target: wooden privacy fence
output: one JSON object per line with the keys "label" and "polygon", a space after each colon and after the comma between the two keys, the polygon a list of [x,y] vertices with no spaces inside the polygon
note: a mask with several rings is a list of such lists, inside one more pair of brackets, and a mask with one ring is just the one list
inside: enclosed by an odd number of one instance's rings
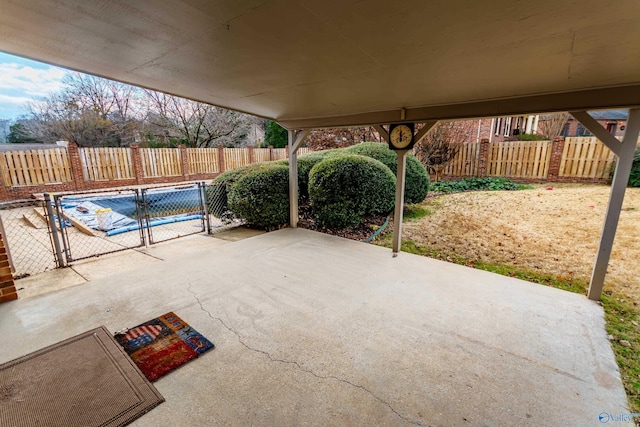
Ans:
{"label": "wooden privacy fence", "polygon": [[62,148],[55,149],[15,151],[9,151],[0,153],[0,168],[2,173],[4,185],[12,187],[41,185],[51,183],[62,183],[72,181],[72,176],[70,164],[66,150]]}
{"label": "wooden privacy fence", "polygon": [[493,142],[487,141],[464,143],[455,157],[444,170],[444,175],[450,178],[474,176],[499,176],[511,178],[538,180],[578,180],[607,181],[611,177],[615,165],[616,157],[605,145],[594,137],[571,137],[564,139],[560,138],[553,141],[515,141]]}
{"label": "wooden privacy fence", "polygon": [[219,149],[215,148],[202,148],[198,149],[186,149],[188,160],[188,167],[190,172],[199,174],[218,173],[220,172],[220,164]]}
{"label": "wooden privacy fence", "polygon": [[448,176],[463,177],[476,176],[477,174],[479,149],[479,144],[466,142],[462,144],[455,158],[445,168],[443,174]]}
{"label": "wooden privacy fence", "polygon": [[177,176],[182,174],[181,159],[180,148],[140,148],[140,155],[144,177],[154,177]]}
{"label": "wooden privacy fence", "polygon": [[550,162],[552,146],[552,141],[506,141],[504,142],[495,142],[489,144],[486,172],[486,176],[500,176],[518,178],[541,179],[546,179],[548,174]]}
{"label": "wooden privacy fence", "polygon": [[82,162],[84,179],[88,181],[118,180],[123,179],[130,179],[135,177],[132,162],[130,149],[124,148],[104,147],[106,148],[79,148],[80,157]]}
{"label": "wooden privacy fence", "polygon": [[[4,186],[0,188],[0,199],[7,200],[30,197],[34,193],[98,189],[122,185],[159,183],[211,179],[221,172],[250,164],[287,158],[287,150],[271,148],[141,148],[134,146],[127,148],[79,148],[70,142],[68,148],[0,152],[0,170]],[[577,180],[603,182],[610,179],[616,160],[615,155],[599,141],[593,137],[573,137],[565,139],[561,138],[552,141],[528,141],[490,142],[485,140],[463,144],[453,161],[444,169],[443,175],[449,178],[476,176],[501,176],[521,179],[559,181]],[[307,148],[300,148],[297,154],[304,155],[311,151]]]}
{"label": "wooden privacy fence", "polygon": [[558,176],[599,179],[605,179],[610,177],[613,172],[616,159],[615,154],[608,149],[605,145],[595,138],[570,137],[565,139],[563,152]]}

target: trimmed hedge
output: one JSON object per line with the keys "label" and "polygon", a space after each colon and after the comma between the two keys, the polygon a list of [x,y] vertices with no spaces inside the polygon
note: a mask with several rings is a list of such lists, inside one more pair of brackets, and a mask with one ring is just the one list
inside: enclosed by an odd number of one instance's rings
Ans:
{"label": "trimmed hedge", "polygon": [[[410,204],[420,203],[426,198],[429,188],[429,175],[426,169],[418,159],[411,154],[408,154],[406,160],[405,194],[404,193],[405,203]],[[389,168],[396,177],[397,173],[397,154],[385,144],[373,142],[368,142],[355,145],[344,149],[346,153],[361,155],[373,158],[381,162]]]}
{"label": "trimmed hedge", "polygon": [[355,225],[362,222],[364,216],[370,214],[385,214],[391,211],[394,205],[395,183],[395,178],[387,166],[376,160],[368,157],[356,155],[349,155],[325,159],[314,166],[310,172],[308,188],[313,211],[320,225],[329,228],[343,228]]}
{"label": "trimmed hedge", "polygon": [[[342,150],[334,149],[332,150],[325,150],[311,153],[298,157],[298,175],[299,197],[299,201],[305,201],[309,198],[308,189],[309,174],[312,168],[318,163],[328,158],[337,157],[343,155]],[[276,164],[283,165],[288,167],[290,162],[286,159],[273,162]]]}
{"label": "trimmed hedge", "polygon": [[270,229],[286,224],[289,220],[289,195],[288,178],[289,172],[287,167],[280,165],[271,165],[266,168],[250,171],[236,181],[230,188],[228,195],[228,206],[237,216],[246,219],[248,223],[259,228]]}
{"label": "trimmed hedge", "polygon": [[628,185],[632,187],[640,187],[640,149],[637,149],[635,153],[631,171]]}
{"label": "trimmed hedge", "polygon": [[276,162],[268,162],[264,163],[247,165],[239,168],[223,172],[212,181],[212,186],[208,187],[206,192],[207,204],[210,213],[214,214],[216,217],[221,218],[225,215],[228,215],[228,211],[231,210],[228,205],[228,198],[231,187],[241,178],[250,172],[264,170],[273,166]]}

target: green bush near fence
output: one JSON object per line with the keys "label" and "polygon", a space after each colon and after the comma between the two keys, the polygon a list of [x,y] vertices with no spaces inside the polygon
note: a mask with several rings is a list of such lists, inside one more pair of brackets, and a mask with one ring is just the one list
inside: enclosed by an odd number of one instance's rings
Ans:
{"label": "green bush near fence", "polygon": [[[298,176],[299,198],[300,202],[305,202],[309,199],[308,188],[309,175],[312,168],[318,163],[323,160],[343,155],[343,150],[335,149],[331,150],[327,150],[315,152],[298,157]],[[281,160],[275,163],[289,167],[289,160]]]}
{"label": "green bush near fence", "polygon": [[207,207],[208,212],[218,218],[223,218],[228,211],[229,211],[227,203],[227,186],[223,182],[206,186],[205,194]]}
{"label": "green bush near fence", "polygon": [[230,188],[228,195],[228,205],[231,211],[239,217],[246,219],[248,223],[259,228],[272,229],[287,223],[289,219],[289,191],[288,180],[289,172],[286,166],[272,164],[260,169],[250,171],[236,181]]}
{"label": "green bush near fence", "polygon": [[[413,204],[423,202],[429,190],[429,175],[426,169],[418,159],[411,154],[408,154],[406,160],[406,172],[404,197],[407,204]],[[385,144],[373,142],[368,142],[355,145],[344,149],[346,153],[361,155],[373,158],[381,162],[390,169],[395,177],[397,174],[397,154]]]}
{"label": "green bush near fence", "polygon": [[637,149],[635,153],[633,162],[630,176],[628,185],[631,187],[640,187],[640,149]]}
{"label": "green bush near fence", "polygon": [[[326,150],[303,155],[298,158],[298,172],[299,200],[304,203],[311,199],[313,213],[323,227],[340,228],[356,224],[367,214],[385,214],[392,210],[394,204],[395,182],[395,172],[397,165],[397,155],[384,144],[376,143],[365,143],[345,149]],[[249,224],[262,228],[275,228],[288,222],[289,211],[288,194],[288,159],[246,166],[225,172],[212,181],[223,186],[207,192],[207,201],[210,211],[216,215],[231,210],[235,216],[246,219]],[[425,199],[430,180],[425,168],[414,156],[407,156],[406,203],[415,203]],[[316,177],[315,200],[311,197],[310,182],[313,170],[320,164],[335,159],[344,160],[326,163]],[[270,190],[260,194],[266,187]],[[283,170],[287,170],[287,175],[283,175]],[[286,184],[283,188],[283,179]]]}
{"label": "green bush near fence", "polygon": [[530,188],[523,184],[519,184],[506,178],[498,177],[472,177],[449,181],[439,181],[431,184],[431,191],[448,194],[469,191],[487,191],[510,190],[520,190]]}
{"label": "green bush near fence", "polygon": [[395,196],[395,178],[390,169],[380,162],[368,157],[356,155],[346,155],[323,160],[312,168],[309,178],[309,194],[312,208],[320,226],[338,229],[355,225],[362,222],[364,216],[371,214],[387,214],[393,209]]}

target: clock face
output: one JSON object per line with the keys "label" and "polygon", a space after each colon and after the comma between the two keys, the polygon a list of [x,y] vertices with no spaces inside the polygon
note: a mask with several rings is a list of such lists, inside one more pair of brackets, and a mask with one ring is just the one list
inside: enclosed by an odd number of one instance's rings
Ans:
{"label": "clock face", "polygon": [[390,134],[390,141],[394,148],[399,149],[403,149],[408,147],[411,143],[413,139],[413,132],[409,126],[401,124],[393,128]]}

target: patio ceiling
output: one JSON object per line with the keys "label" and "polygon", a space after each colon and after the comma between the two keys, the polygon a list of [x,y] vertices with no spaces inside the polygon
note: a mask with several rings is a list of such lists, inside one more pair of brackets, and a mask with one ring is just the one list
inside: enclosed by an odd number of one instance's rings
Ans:
{"label": "patio ceiling", "polygon": [[640,106],[640,3],[626,0],[542,1],[423,1],[273,0],[186,0],[126,1],[42,0],[22,1],[0,1],[0,50],[34,59],[273,119],[292,129],[384,123],[433,119]]}

